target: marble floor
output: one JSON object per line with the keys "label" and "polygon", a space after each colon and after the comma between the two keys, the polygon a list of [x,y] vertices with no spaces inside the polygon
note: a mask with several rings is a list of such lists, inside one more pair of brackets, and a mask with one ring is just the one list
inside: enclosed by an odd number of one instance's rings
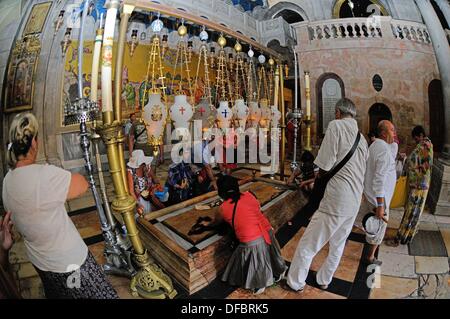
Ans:
{"label": "marble floor", "polygon": [[[326,291],[319,289],[315,282],[315,273],[326,258],[328,253],[327,245],[317,254],[312,263],[305,290],[301,293],[284,290],[280,284],[276,284],[266,289],[264,293],[257,295],[243,289],[231,289],[223,284],[216,287],[227,287],[216,289],[224,291],[215,291],[214,296],[221,298],[238,299],[379,299],[420,298],[450,298],[449,258],[450,254],[450,217],[434,216],[425,211],[422,216],[419,229],[438,232],[442,238],[447,253],[446,257],[438,256],[417,256],[411,255],[408,246],[390,247],[384,244],[379,249],[379,258],[383,263],[379,269],[368,271],[366,266],[360,260],[366,248],[363,232],[358,227],[354,227],[352,233],[349,237],[342,258],[331,285]],[[23,242],[18,234],[16,242],[10,252],[10,258],[19,288],[24,298],[44,298],[42,284],[33,267],[28,261]],[[70,211],[69,215],[97,261],[100,265],[106,261],[103,255],[104,244],[97,215],[94,209],[84,208],[77,211]],[[281,229],[277,235],[282,246],[282,254],[287,263],[291,262],[298,243],[305,231],[306,222],[296,217]],[[107,276],[121,298],[134,299],[129,290],[130,279],[114,276]],[[386,238],[393,236],[399,224],[403,213],[403,209],[396,209],[391,212]],[[205,288],[190,298],[208,298],[208,286]],[[167,175],[167,166],[158,168],[157,173],[163,182]],[[179,298],[188,297],[186,293],[181,292]],[[369,288],[366,282],[373,283],[373,287]]]}

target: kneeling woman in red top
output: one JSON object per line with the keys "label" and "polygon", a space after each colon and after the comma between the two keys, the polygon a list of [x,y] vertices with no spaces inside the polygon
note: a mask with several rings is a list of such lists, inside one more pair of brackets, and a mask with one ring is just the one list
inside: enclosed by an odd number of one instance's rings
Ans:
{"label": "kneeling woman in red top", "polygon": [[273,228],[268,220],[261,211],[259,202],[252,193],[248,192],[241,193],[239,187],[237,179],[228,175],[219,177],[217,181],[218,190],[218,194],[224,201],[220,208],[220,216],[216,216],[216,222],[221,219],[225,220],[229,224],[233,227],[235,234],[240,243],[233,253],[222,277],[222,281],[227,281],[230,285],[237,286],[247,289],[251,289],[256,294],[264,292],[265,288],[282,279],[287,267],[283,258],[282,258],[279,245],[275,237]]}

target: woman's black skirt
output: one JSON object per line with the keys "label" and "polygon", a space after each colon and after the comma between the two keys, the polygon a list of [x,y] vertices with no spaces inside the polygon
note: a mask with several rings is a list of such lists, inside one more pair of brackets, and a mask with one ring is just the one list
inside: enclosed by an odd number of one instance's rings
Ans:
{"label": "woman's black skirt", "polygon": [[118,295],[107,279],[101,267],[99,266],[90,252],[89,251],[85,262],[78,270],[67,273],[58,273],[43,271],[35,267],[43,283],[46,298],[51,299],[118,299]]}
{"label": "woman's black skirt", "polygon": [[257,289],[270,286],[274,284],[274,278],[280,277],[287,269],[285,262],[281,255],[281,250],[277,241],[272,231],[270,231],[271,245],[268,245],[262,237],[247,243],[240,243],[233,253],[222,277],[222,280],[227,282],[233,286],[238,286],[247,289]]}

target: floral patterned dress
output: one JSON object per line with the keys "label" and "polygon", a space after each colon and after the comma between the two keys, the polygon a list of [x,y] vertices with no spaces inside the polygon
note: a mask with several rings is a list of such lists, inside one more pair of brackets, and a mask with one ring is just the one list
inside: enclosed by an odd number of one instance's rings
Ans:
{"label": "floral patterned dress", "polygon": [[418,144],[409,157],[407,163],[407,171],[409,192],[405,207],[405,212],[398,232],[397,237],[402,244],[408,244],[416,234],[420,217],[423,212],[430,185],[432,164],[433,164],[433,145],[429,138],[425,138],[422,142]]}

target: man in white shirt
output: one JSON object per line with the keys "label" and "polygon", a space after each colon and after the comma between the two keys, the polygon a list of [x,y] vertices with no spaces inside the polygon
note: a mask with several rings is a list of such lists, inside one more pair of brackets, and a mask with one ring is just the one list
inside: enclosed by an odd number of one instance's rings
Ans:
{"label": "man in white shirt", "polygon": [[396,183],[396,174],[395,157],[393,153],[393,149],[395,129],[393,125],[390,121],[384,120],[378,124],[378,138],[373,142],[369,148],[369,155],[364,183],[364,198],[360,210],[359,217],[365,215],[370,212],[374,211],[377,218],[381,220],[379,230],[373,233],[366,233],[366,242],[370,245],[370,249],[366,258],[366,263],[382,265],[376,258],[375,253],[378,247],[382,243],[386,230],[390,203],[393,195]]}
{"label": "man in white shirt", "polygon": [[[307,228],[296,249],[287,278],[287,283],[292,290],[299,291],[303,290],[311,263],[316,254],[329,242],[329,255],[317,273],[316,280],[322,289],[327,289],[338,266],[345,247],[346,240],[351,231],[360,206],[368,151],[366,139],[361,138],[355,151],[350,159],[328,183],[322,200],[318,209],[314,214]],[[329,123],[324,139],[314,164],[320,168],[320,174],[330,170],[344,159],[354,144],[359,133],[357,122],[354,118],[356,114],[356,108],[351,100],[344,98],[339,101],[336,106],[336,120]]]}

